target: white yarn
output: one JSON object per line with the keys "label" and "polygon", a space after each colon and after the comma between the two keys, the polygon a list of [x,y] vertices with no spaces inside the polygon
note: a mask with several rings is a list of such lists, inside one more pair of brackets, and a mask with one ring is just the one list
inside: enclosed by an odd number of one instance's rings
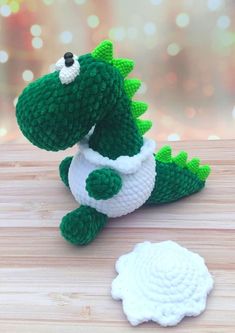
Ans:
{"label": "white yarn", "polygon": [[213,287],[213,280],[204,262],[203,258],[172,241],[164,241],[166,242],[156,243],[145,242],[136,245],[133,251],[120,257],[116,263],[116,271],[120,274],[112,281],[112,297],[116,300],[122,299],[123,303],[123,310],[132,325],[137,325],[143,322],[152,320],[163,326],[173,326],[177,324],[186,316],[198,316],[201,312],[205,310],[207,296]]}
{"label": "white yarn", "polygon": [[[131,157],[127,156],[122,156],[114,160],[104,157],[97,152],[89,148],[87,138],[82,141],[80,145],[80,151],[74,157],[71,163],[69,171],[69,183],[70,189],[76,200],[83,205],[87,205],[94,208],[98,211],[110,217],[118,217],[130,213],[144,204],[149,197],[154,187],[156,174],[155,167],[155,160],[153,155],[155,148],[155,142],[145,138],[144,144],[139,154]],[[109,199],[105,200],[97,200],[89,196],[88,192],[86,190],[86,180],[90,173],[95,170],[104,167],[109,167],[117,171],[121,177],[122,181],[122,188],[116,195]]]}
{"label": "white yarn", "polygon": [[79,76],[80,69],[80,65],[78,61],[78,57],[74,55],[73,57],[74,61],[73,65],[69,67],[66,67],[65,64],[65,60],[63,57],[58,60],[55,66],[55,69],[59,71],[60,71],[59,76],[60,80],[62,84],[68,84],[74,81],[77,76],[78,74]]}
{"label": "white yarn", "polygon": [[55,66],[55,70],[59,71],[60,70],[65,66],[65,61],[64,57],[62,57],[56,62]]}
{"label": "white yarn", "polygon": [[131,157],[127,156],[121,156],[114,160],[108,158],[103,156],[96,151],[92,150],[89,146],[87,138],[84,138],[79,144],[80,150],[83,154],[86,159],[92,163],[110,167],[115,169],[126,174],[132,173],[137,171],[141,166],[142,162],[146,160],[146,159],[153,154],[156,148],[156,144],[154,140],[144,138],[144,143],[139,153]]}

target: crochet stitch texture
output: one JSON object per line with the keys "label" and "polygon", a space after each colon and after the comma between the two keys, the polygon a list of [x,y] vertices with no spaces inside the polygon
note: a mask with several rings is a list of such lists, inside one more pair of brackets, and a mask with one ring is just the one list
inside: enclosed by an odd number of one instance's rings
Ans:
{"label": "crochet stitch texture", "polygon": [[[81,56],[75,56],[69,51],[57,62],[55,72],[46,75],[29,84],[23,91],[18,100],[16,108],[16,115],[19,126],[22,132],[32,143],[40,148],[52,151],[64,150],[78,143],[80,150],[73,158],[69,157],[62,161],[59,168],[61,179],[70,189],[75,198],[82,206],[64,217],[61,224],[61,233],[66,239],[75,244],[82,245],[87,244],[93,240],[105,224],[108,217],[121,216],[131,212],[145,204],[154,204],[165,203],[173,201],[196,192],[203,188],[210,171],[210,166],[200,166],[200,162],[197,158],[187,161],[187,155],[184,151],[172,158],[170,146],[163,147],[155,156],[153,140],[147,140],[144,136],[151,126],[151,121],[140,119],[149,106],[145,102],[132,100],[141,83],[139,79],[127,78],[134,66],[133,60],[120,58],[114,58],[112,41],[104,40],[92,52]],[[84,143],[89,132],[88,141]]]}
{"label": "crochet stitch texture", "polygon": [[176,243],[171,241],[164,241],[166,242],[154,243],[146,242],[137,244],[132,252],[121,256],[116,263],[116,269],[118,276],[112,281],[112,297],[116,300],[122,300],[123,304],[123,310],[131,324],[135,326],[143,322],[152,320],[163,326],[172,326],[176,325],[186,316],[197,316],[205,310],[207,296],[213,288],[213,280],[204,262],[204,259],[197,254],[188,250]]}

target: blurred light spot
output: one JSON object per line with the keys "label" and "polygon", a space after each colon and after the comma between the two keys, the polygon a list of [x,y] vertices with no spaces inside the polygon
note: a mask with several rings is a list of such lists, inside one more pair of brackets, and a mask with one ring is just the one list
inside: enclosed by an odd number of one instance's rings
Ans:
{"label": "blurred light spot", "polygon": [[159,41],[155,38],[150,38],[152,39],[147,39],[145,43],[146,44],[146,48],[150,49],[150,50],[155,48],[158,42]]}
{"label": "blurred light spot", "polygon": [[33,36],[37,37],[41,35],[42,30],[40,25],[36,24],[35,24],[31,26],[30,31]]}
{"label": "blurred light spot", "polygon": [[151,35],[155,34],[156,30],[156,25],[152,22],[147,22],[144,26],[144,30],[147,35]]}
{"label": "blurred light spot", "polygon": [[191,119],[195,117],[196,115],[196,111],[193,107],[189,107],[185,109],[186,116]]}
{"label": "blurred light spot", "polygon": [[209,10],[214,11],[215,11],[221,7],[223,3],[223,1],[221,0],[208,0],[207,2],[207,6]]}
{"label": "blurred light spot", "polygon": [[170,56],[174,56],[178,54],[179,53],[181,49],[179,45],[176,43],[172,43],[170,44],[169,44],[167,48],[167,52]]}
{"label": "blurred light spot", "polygon": [[49,5],[53,4],[54,0],[43,0],[43,1],[45,5]]}
{"label": "blurred light spot", "polygon": [[221,29],[225,30],[226,29],[230,26],[231,21],[229,17],[227,16],[220,16],[217,21],[217,26]]}
{"label": "blurred light spot", "polygon": [[219,136],[215,135],[209,135],[208,138],[208,140],[218,140],[221,138]]}
{"label": "blurred light spot", "polygon": [[0,63],[6,63],[8,61],[9,57],[8,53],[4,50],[1,50],[0,53]]}
{"label": "blurred light spot", "polygon": [[11,13],[11,11],[10,6],[9,6],[5,4],[6,5],[4,5],[0,7],[0,14],[5,17],[8,17]]}
{"label": "blurred light spot", "polygon": [[176,19],[176,23],[179,27],[183,28],[187,26],[189,24],[190,20],[189,15],[186,13],[179,13],[181,14],[177,15]]}
{"label": "blurred light spot", "polygon": [[147,89],[147,87],[146,83],[142,82],[140,88],[138,89],[137,94],[138,94],[142,95],[146,93]]}
{"label": "blurred light spot", "polygon": [[18,97],[16,97],[15,99],[14,97],[13,104],[15,108],[16,106],[18,101]]}
{"label": "blurred light spot", "polygon": [[2,127],[1,129],[0,127],[0,137],[2,137],[6,135],[7,133],[7,129]]}
{"label": "blurred light spot", "polygon": [[152,4],[156,5],[160,5],[162,2],[162,0],[150,0]]}
{"label": "blurred light spot", "polygon": [[170,141],[179,141],[180,139],[180,137],[178,133],[173,133],[169,135],[168,136],[167,140]]}
{"label": "blurred light spot", "polygon": [[43,45],[43,40],[39,37],[34,37],[32,40],[32,46],[37,49],[41,48]]}
{"label": "blurred light spot", "polygon": [[74,0],[74,1],[76,4],[81,5],[85,3],[87,1],[85,0]]}
{"label": "blurred light spot", "polygon": [[214,89],[212,85],[205,85],[202,90],[203,90],[203,94],[208,97],[212,96],[214,93]]}
{"label": "blurred light spot", "polygon": [[125,33],[126,35],[124,28],[122,27],[117,27],[119,28],[114,28],[109,31],[109,35],[111,39],[118,41],[122,41],[125,37]]}
{"label": "blurred light spot", "polygon": [[100,23],[99,18],[95,15],[90,15],[89,17],[88,15],[87,22],[88,26],[92,28],[96,28],[99,24]]}
{"label": "blurred light spot", "polygon": [[194,90],[197,86],[197,82],[191,79],[187,79],[189,80],[186,80],[183,84],[185,90],[189,92]]}
{"label": "blurred light spot", "polygon": [[137,33],[137,29],[133,27],[129,27],[131,28],[128,28],[127,32],[128,38],[132,39],[136,39],[138,34]]}
{"label": "blurred light spot", "polygon": [[30,70],[25,70],[22,74],[23,80],[29,82],[27,81],[32,81],[34,76],[33,72]]}
{"label": "blurred light spot", "polygon": [[11,1],[10,4],[10,8],[13,13],[17,13],[19,11],[20,7],[19,3],[16,1]]}
{"label": "blurred light spot", "polygon": [[49,72],[51,73],[55,71],[55,64],[51,64],[50,66],[49,64]]}
{"label": "blurred light spot", "polygon": [[65,31],[61,33],[60,36],[60,41],[65,44],[68,44],[72,42],[73,36],[71,32],[69,31]]}
{"label": "blurred light spot", "polygon": [[170,84],[175,84],[177,81],[177,76],[175,72],[170,72],[168,73],[167,73],[166,77],[166,81]]}
{"label": "blurred light spot", "polygon": [[235,120],[235,105],[232,111],[232,116]]}
{"label": "blurred light spot", "polygon": [[224,30],[222,38],[220,40],[221,46],[226,47],[233,45],[235,42],[235,34],[233,32],[225,31]]}
{"label": "blurred light spot", "polygon": [[164,115],[161,120],[162,124],[167,127],[171,127],[173,124],[173,120],[170,116],[166,115]]}

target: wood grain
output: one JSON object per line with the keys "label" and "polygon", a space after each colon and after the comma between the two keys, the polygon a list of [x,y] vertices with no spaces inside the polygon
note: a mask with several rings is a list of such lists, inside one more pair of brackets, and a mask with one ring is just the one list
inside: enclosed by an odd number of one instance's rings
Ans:
{"label": "wood grain", "polygon": [[[234,333],[235,329],[235,141],[231,141],[179,142],[172,144],[175,153],[182,149],[187,150],[191,157],[198,156],[206,163],[211,164],[213,170],[206,187],[202,192],[172,204],[141,209],[125,217],[112,220],[94,243],[87,247],[77,248],[65,242],[59,235],[58,226],[63,215],[78,206],[69,192],[58,179],[58,164],[65,156],[73,154],[75,150],[57,153],[44,152],[29,144],[0,146],[1,157],[0,162],[0,332],[13,333],[120,333],[138,332],[213,333]],[[110,284],[115,275],[114,265],[117,258],[132,249],[135,243],[147,240],[156,242],[172,239],[203,256],[215,280],[215,288],[208,300],[207,310],[198,318],[186,318],[175,328],[163,328],[153,323],[144,324],[134,328],[129,325],[122,311],[121,303],[113,300],[110,295]]]}

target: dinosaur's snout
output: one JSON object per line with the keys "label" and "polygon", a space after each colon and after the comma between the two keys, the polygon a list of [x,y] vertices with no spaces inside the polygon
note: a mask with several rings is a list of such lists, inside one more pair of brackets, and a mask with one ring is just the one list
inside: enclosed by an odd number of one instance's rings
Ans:
{"label": "dinosaur's snout", "polygon": [[28,85],[24,90],[20,96],[16,108],[16,114],[18,123],[21,130],[25,137],[32,143],[40,148],[53,151],[63,150],[73,145],[80,140],[80,136],[84,134],[80,130],[78,113],[75,119],[74,104],[68,102],[68,94],[66,94],[66,87],[61,84],[58,76],[58,72],[54,72],[39,79]]}

